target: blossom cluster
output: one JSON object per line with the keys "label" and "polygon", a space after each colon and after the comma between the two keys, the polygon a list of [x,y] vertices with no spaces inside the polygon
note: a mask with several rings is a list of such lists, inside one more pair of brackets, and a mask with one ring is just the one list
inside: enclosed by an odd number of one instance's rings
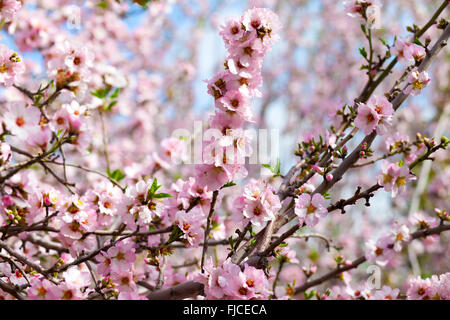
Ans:
{"label": "blossom cluster", "polygon": [[411,175],[408,165],[404,165],[400,166],[396,163],[391,163],[385,159],[381,164],[382,173],[380,173],[377,177],[378,184],[384,187],[387,192],[390,192],[392,197],[396,197],[398,194],[402,194],[406,188],[406,184],[417,179],[412,173]]}
{"label": "blossom cluster", "polygon": [[418,213],[416,213],[410,217],[409,221],[410,227],[405,224],[395,221],[392,226],[392,229],[386,234],[378,238],[376,241],[370,240],[366,242],[366,251],[365,256],[367,261],[374,262],[381,266],[385,266],[393,261],[396,252],[400,252],[404,245],[408,244],[412,239],[410,232],[411,227],[417,228],[419,230],[426,230],[437,226],[438,222],[436,218]]}
{"label": "blossom cluster", "polygon": [[0,84],[7,86],[11,86],[17,79],[20,75],[24,73],[25,69],[25,66],[21,58],[17,53],[10,49],[6,46],[0,43]]}
{"label": "blossom cluster", "polygon": [[408,300],[450,300],[450,273],[446,273],[439,275],[433,275],[429,278],[423,279],[419,277],[411,279],[408,282],[406,294]]}
{"label": "blossom cluster", "polygon": [[252,179],[245,187],[244,191],[242,196],[236,198],[234,202],[235,209],[237,210],[238,219],[240,220],[242,215],[254,225],[258,227],[263,226],[265,222],[273,220],[277,211],[281,210],[281,202],[271,186],[264,182]]}
{"label": "blossom cluster", "polygon": [[367,22],[370,26],[375,24],[379,18],[378,14],[381,7],[381,4],[379,0],[351,0],[347,1],[344,1],[345,12],[350,16],[360,19],[363,22]]}
{"label": "blossom cluster", "polygon": [[203,145],[203,155],[204,163],[196,166],[196,176],[200,185],[208,186],[210,190],[217,190],[229,181],[245,177],[247,173],[244,164],[244,158],[250,155],[250,138],[242,134],[241,129],[245,121],[253,121],[253,116],[250,105],[252,97],[257,97],[261,95],[259,89],[262,84],[261,74],[263,58],[266,53],[279,38],[278,33],[281,26],[277,16],[271,10],[259,8],[253,8],[246,11],[240,18],[227,21],[221,28],[220,34],[225,42],[227,53],[225,64],[225,71],[221,72],[208,81],[208,93],[214,97],[215,103],[215,112],[210,119],[210,126],[227,137],[213,137]]}
{"label": "blossom cluster", "polygon": [[399,61],[408,66],[415,66],[417,62],[421,62],[426,56],[426,52],[423,47],[416,44],[405,41],[401,39],[397,39],[394,46],[390,50],[392,55],[396,56]]}
{"label": "blossom cluster", "polygon": [[232,263],[230,259],[228,259],[223,263],[221,267],[215,267],[211,258],[205,266],[206,273],[198,276],[198,280],[205,285],[205,295],[207,299],[220,300],[218,299],[235,300],[268,299],[270,292],[268,282],[263,270],[251,266],[245,265],[242,271],[240,266]]}
{"label": "blossom cluster", "polygon": [[320,218],[324,218],[328,215],[328,211],[326,207],[326,203],[325,199],[322,195],[317,193],[312,195],[306,193],[302,193],[299,197],[295,199],[295,206],[294,211],[297,216],[299,220],[299,225],[302,227],[303,223],[310,227],[314,226],[318,223]]}
{"label": "blossom cluster", "polygon": [[[448,230],[447,192],[450,175],[446,155],[438,150],[450,144],[445,136],[437,143],[448,110],[439,94],[425,91],[429,106],[415,105],[402,109],[393,103],[397,94],[416,95],[431,83],[428,73],[431,37],[446,25],[444,20],[430,25],[424,45],[396,38],[393,45],[367,31],[367,26],[379,22],[379,0],[346,0],[345,11],[355,19],[349,19],[342,12],[342,3],[323,1],[323,13],[314,12],[317,6],[295,6],[277,3],[278,16],[270,10],[252,7],[239,18],[229,19],[219,30],[226,47],[225,69],[206,82],[215,106],[203,143],[201,165],[187,165],[190,139],[197,134],[167,137],[180,128],[189,127],[195,118],[193,86],[201,67],[196,65],[200,52],[203,23],[188,25],[179,35],[174,31],[171,10],[192,20],[214,15],[217,6],[198,8],[199,4],[188,0],[151,2],[139,14],[146,15],[137,28],[128,28],[129,3],[110,0],[77,8],[65,0],[35,1],[1,0],[0,21],[6,45],[0,43],[0,125],[0,299],[150,299],[174,294],[194,299],[401,299],[449,299],[449,273],[411,280],[401,288],[406,244],[419,259],[423,274],[439,274],[448,238],[438,235]],[[255,180],[256,167],[245,163],[255,150],[253,138],[245,129],[249,126],[272,127],[281,124],[285,136],[303,136],[294,154],[283,152],[276,167],[262,165],[273,173]],[[410,213],[407,221],[396,222],[387,228],[373,217],[376,191],[382,187],[391,194],[392,208],[387,214]],[[376,289],[362,283],[356,269],[361,260],[384,266],[391,285]],[[426,190],[410,203],[406,202],[418,168],[424,160],[434,159]],[[286,21],[286,42],[276,50],[278,58],[264,72],[267,94],[262,94],[264,58],[279,39],[280,21]],[[361,30],[369,41],[370,53],[359,49],[368,65],[349,69],[359,63],[350,51]],[[382,135],[381,141],[364,142],[348,157],[356,128],[366,135]],[[443,67],[429,71],[433,76],[433,87],[444,92],[448,81]],[[355,108],[343,103],[360,88],[361,77],[369,76]],[[267,110],[278,112],[281,121],[266,124]],[[73,9],[81,9],[81,24],[72,29]],[[365,243],[364,255],[352,261],[345,259]],[[346,283],[319,294],[327,280]],[[285,156],[300,158],[288,172]],[[398,61],[407,69],[403,72],[384,65]],[[393,89],[382,79],[400,75]],[[252,108],[253,100],[262,97],[259,115]],[[430,120],[421,113],[436,108],[436,119]],[[393,26],[386,25],[385,36],[397,32]],[[354,183],[358,186],[353,196],[346,198]],[[377,176],[377,164],[361,171],[384,158]],[[436,132],[428,139],[418,132]],[[253,3],[275,4],[269,0],[258,0]],[[248,177],[240,187],[234,182]],[[352,214],[330,214],[339,210]],[[178,50],[180,36],[184,50]],[[328,28],[332,18],[336,28]],[[434,208],[435,216],[425,214]]]}
{"label": "blossom cluster", "polygon": [[366,103],[359,103],[358,110],[358,114],[355,120],[355,126],[359,129],[363,130],[364,134],[367,135],[373,132],[373,130],[376,130],[377,134],[382,135],[386,134],[387,130],[391,123],[392,117],[394,110],[391,102],[388,101],[386,97],[382,96],[374,96]]}
{"label": "blossom cluster", "polygon": [[13,20],[17,12],[22,6],[22,1],[18,0],[4,0],[1,2],[0,11],[0,18],[9,21]]}

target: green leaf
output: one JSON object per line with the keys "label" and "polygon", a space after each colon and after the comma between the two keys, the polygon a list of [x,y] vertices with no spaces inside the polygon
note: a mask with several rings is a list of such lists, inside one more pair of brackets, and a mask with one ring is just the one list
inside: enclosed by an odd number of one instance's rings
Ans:
{"label": "green leaf", "polygon": [[116,99],[118,96],[120,89],[118,88],[116,88],[112,95],[109,97],[112,99]]}
{"label": "green leaf", "polygon": [[102,99],[106,98],[106,97],[111,89],[111,88],[112,87],[108,86],[103,89],[98,89],[94,91],[89,92],[96,97]]}
{"label": "green leaf", "polygon": [[153,194],[153,198],[159,199],[164,198],[170,198],[173,196],[167,193],[159,193],[154,195]]}
{"label": "green leaf", "polygon": [[363,48],[359,48],[359,51],[362,56],[367,59],[367,53],[364,47]]}
{"label": "green leaf", "polygon": [[222,189],[234,186],[236,185],[236,183],[232,181],[231,181],[227,183],[220,188]]}
{"label": "green leaf", "polygon": [[324,192],[323,195],[324,198],[327,199],[331,199],[332,198],[328,192]]}
{"label": "green leaf", "polygon": [[274,177],[280,176],[281,174],[280,160],[281,159],[277,158],[277,162],[275,166],[271,166],[270,164],[262,164],[262,166],[270,170],[274,175]]}
{"label": "green leaf", "polygon": [[113,106],[117,104],[118,101],[116,100],[114,100],[110,102],[106,108],[104,108],[104,110],[111,111]]}
{"label": "green leaf", "polygon": [[136,3],[142,7],[146,8],[148,3],[149,3],[153,0],[133,0],[134,3]]}
{"label": "green leaf", "polygon": [[162,186],[158,186],[158,185],[156,177],[153,181],[153,182],[149,190],[149,194],[152,195]]}
{"label": "green leaf", "polygon": [[420,46],[425,47],[417,37],[414,41],[414,43]]}
{"label": "green leaf", "polygon": [[122,180],[126,175],[119,169],[117,169],[112,172],[111,173],[108,169],[107,171],[108,177],[116,181],[118,181]]}
{"label": "green leaf", "polygon": [[316,291],[312,290],[308,293],[306,292],[303,294],[305,295],[305,299],[308,300],[315,296],[316,295]]}
{"label": "green leaf", "polygon": [[365,25],[361,24],[361,30],[362,30],[365,35],[366,33],[366,29]]}
{"label": "green leaf", "polygon": [[167,244],[169,244],[180,239],[180,238],[183,234],[183,232],[178,226],[174,226],[174,227],[169,237]]}
{"label": "green leaf", "polygon": [[379,39],[382,43],[384,46],[388,46],[386,40],[382,38],[379,38]]}
{"label": "green leaf", "polygon": [[107,9],[108,5],[106,1],[102,1],[98,3],[97,2],[97,6],[103,9]]}
{"label": "green leaf", "polygon": [[231,235],[228,239],[228,241],[232,249],[234,246],[234,240],[232,236]]}

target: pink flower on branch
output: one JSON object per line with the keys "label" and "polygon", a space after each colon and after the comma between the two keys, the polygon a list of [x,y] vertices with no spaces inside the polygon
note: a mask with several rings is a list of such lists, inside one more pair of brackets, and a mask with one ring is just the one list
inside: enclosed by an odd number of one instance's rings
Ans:
{"label": "pink flower on branch", "polygon": [[25,66],[21,58],[17,53],[10,49],[6,46],[0,43],[0,83],[8,87],[12,85],[17,79],[20,75],[24,73],[25,69]]}
{"label": "pink flower on branch", "polygon": [[328,211],[326,207],[326,202],[324,198],[321,194],[315,194],[312,196],[306,193],[302,193],[299,197],[295,199],[295,213],[299,219],[299,224],[303,225],[304,222],[307,226],[314,226],[318,223],[320,218],[324,218],[328,215]]}

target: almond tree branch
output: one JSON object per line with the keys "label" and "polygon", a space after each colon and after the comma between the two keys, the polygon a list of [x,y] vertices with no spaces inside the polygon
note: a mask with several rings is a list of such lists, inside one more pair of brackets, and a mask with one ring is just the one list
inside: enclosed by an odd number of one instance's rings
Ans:
{"label": "almond tree branch", "polygon": [[[337,276],[343,272],[353,269],[357,267],[366,261],[366,259],[363,255],[348,265],[340,265],[332,271],[314,280],[307,282],[299,287],[295,288],[295,295],[305,291],[310,288],[318,285]],[[426,237],[430,235],[439,234],[445,231],[450,230],[450,225],[441,225],[434,228],[424,230],[420,230],[415,232],[410,235],[412,240]]]}
{"label": "almond tree branch", "polygon": [[208,240],[211,226],[210,223],[212,217],[214,213],[214,209],[218,194],[218,189],[213,192],[212,200],[210,206],[209,214],[208,215],[206,224],[206,228],[204,236],[203,249],[201,260],[201,268],[202,274],[204,271],[204,261],[206,253],[208,246]]}

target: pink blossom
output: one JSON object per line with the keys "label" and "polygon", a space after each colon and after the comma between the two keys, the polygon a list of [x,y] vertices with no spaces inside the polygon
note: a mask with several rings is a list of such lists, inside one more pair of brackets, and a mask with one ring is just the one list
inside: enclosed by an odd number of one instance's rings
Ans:
{"label": "pink blossom", "polygon": [[249,105],[248,97],[244,96],[240,91],[232,90],[234,91],[229,91],[221,98],[216,102],[220,109],[224,111],[232,112],[236,112],[244,120],[249,122],[252,118],[252,114]]}
{"label": "pink blossom", "polygon": [[164,154],[167,158],[171,159],[172,163],[177,164],[181,163],[179,162],[185,160],[186,160],[186,142],[178,138],[166,138],[168,139],[163,139],[161,142],[161,146]]}
{"label": "pink blossom", "polygon": [[376,111],[379,116],[379,120],[377,124],[376,130],[379,135],[383,135],[387,133],[387,128],[391,125],[392,115],[394,111],[393,107],[386,97],[382,96],[378,96],[374,95],[376,96],[371,97],[367,103],[367,106]]}
{"label": "pink blossom", "polygon": [[11,149],[9,144],[5,142],[0,142],[0,165],[2,165],[8,162],[11,158]]}
{"label": "pink blossom", "polygon": [[299,224],[301,225],[305,224],[312,227],[318,223],[320,218],[324,218],[328,213],[326,206],[326,202],[324,198],[321,194],[314,194],[311,198],[311,194],[303,193],[299,197],[295,199],[295,213],[299,219]]}
{"label": "pink blossom", "polygon": [[122,271],[124,272],[117,273],[113,272],[112,277],[112,279],[119,287],[120,292],[130,292],[128,293],[136,292],[137,288],[133,275],[133,272],[127,271]]}
{"label": "pink blossom", "polygon": [[274,219],[276,214],[281,208],[281,204],[278,197],[270,186],[262,181],[252,179],[246,186],[243,193],[243,196],[237,198],[234,203],[238,212],[242,212],[243,216],[256,226],[262,226],[266,221],[270,221]]}
{"label": "pink blossom", "polygon": [[425,48],[416,44],[412,43],[408,48],[409,52],[413,58],[415,63],[420,62],[425,58],[426,54]]}
{"label": "pink blossom", "polygon": [[229,170],[224,166],[219,166],[207,164],[199,165],[195,166],[196,172],[196,179],[201,187],[208,186],[209,189],[214,191],[218,189],[227,183],[227,182],[232,181],[233,176]]}
{"label": "pink blossom", "polygon": [[225,24],[220,27],[220,34],[224,40],[224,41],[228,43],[237,41],[243,37],[245,30],[246,29],[242,28],[242,24],[240,20],[235,18],[236,19],[231,19],[227,20]]}
{"label": "pink blossom", "polygon": [[433,283],[430,278],[426,279],[422,279],[419,277],[408,280],[408,286],[406,294],[408,300],[430,300],[434,298],[436,294],[437,288],[433,286]]}
{"label": "pink blossom", "polygon": [[205,293],[207,297],[214,299],[223,299],[225,298],[229,300],[240,299],[244,300],[253,299],[267,299],[270,292],[268,282],[263,270],[245,264],[243,272],[238,265],[232,263],[230,258],[226,260],[221,267],[214,267],[212,259],[205,264],[205,269],[206,273],[198,276],[197,280],[205,284]]}
{"label": "pink blossom", "polygon": [[68,287],[80,289],[89,286],[91,283],[91,277],[89,271],[82,271],[78,268],[76,267],[72,267],[67,270],[63,275],[65,282],[66,283]]}
{"label": "pink blossom", "polygon": [[99,262],[99,263],[97,266],[97,271],[98,273],[104,275],[102,276],[107,276],[111,271],[111,264],[112,260],[108,255],[103,252],[102,252],[96,257]]}
{"label": "pink blossom", "polygon": [[39,124],[41,117],[40,111],[36,107],[28,105],[24,103],[15,103],[10,105],[7,111],[4,116],[4,120],[7,124],[8,128],[12,134],[16,135],[22,140],[26,140],[30,133],[30,128],[35,127]]}
{"label": "pink blossom", "polygon": [[2,0],[2,2],[0,8],[0,18],[4,18],[6,20],[11,20],[15,17],[16,13],[22,6],[22,2],[19,0]]}
{"label": "pink blossom", "polygon": [[34,277],[29,280],[31,281],[30,282],[31,286],[27,288],[27,290],[28,298],[32,300],[50,300],[56,298],[51,295],[51,291],[50,288],[54,286],[50,281],[44,278],[38,278]]}
{"label": "pink blossom", "polygon": [[15,31],[15,40],[17,45],[21,51],[31,51],[38,48],[47,49],[57,29],[46,15],[44,10],[35,10],[19,12],[17,19],[17,28]]}
{"label": "pink blossom", "polygon": [[395,163],[391,163],[386,160],[381,163],[382,172],[377,176],[378,184],[384,187],[387,192],[391,192],[391,196],[395,198],[397,194],[402,194],[406,188],[407,183],[416,179],[416,177],[410,173],[409,169],[407,165],[400,167]]}
{"label": "pink blossom", "polygon": [[376,241],[370,240],[366,242],[366,246],[365,257],[369,262],[374,262],[383,267],[387,265],[393,258],[395,254],[393,250],[388,247],[392,244],[390,236],[385,236],[380,238]]}
{"label": "pink blossom", "polygon": [[381,289],[377,290],[370,296],[369,300],[397,300],[397,298],[400,292],[401,291],[397,288],[394,289],[388,286],[383,286]]}
{"label": "pink blossom", "polygon": [[413,96],[420,94],[423,88],[425,88],[430,83],[431,79],[426,71],[419,72],[417,68],[416,68],[411,71],[411,72],[408,77],[408,81],[409,85],[404,89],[404,94],[409,94]]}
{"label": "pink blossom", "polygon": [[25,70],[25,66],[21,58],[17,53],[10,49],[6,46],[0,43],[0,83],[8,87],[12,85],[17,79],[21,74],[23,74]]}
{"label": "pink blossom", "polygon": [[413,225],[419,229],[427,229],[435,227],[438,225],[438,219],[435,218],[422,213],[417,212],[419,213],[415,213],[409,218],[409,222]]}
{"label": "pink blossom", "polygon": [[41,149],[42,150],[46,150],[50,142],[50,140],[52,136],[52,132],[49,127],[50,126],[44,125],[42,126],[34,126],[29,129],[29,137],[27,141],[27,145],[28,144],[32,147],[37,147]]}
{"label": "pink blossom", "polygon": [[62,209],[64,211],[60,217],[61,229],[61,234],[72,239],[80,239],[85,232],[94,231],[96,227],[97,220],[97,216],[95,211],[82,199],[74,195],[64,205]]}
{"label": "pink blossom", "polygon": [[[205,284],[205,294],[207,298],[218,299],[222,299],[225,294],[224,290],[228,284],[228,278],[226,272],[224,272],[222,268],[216,268],[213,262],[211,257],[205,264],[204,269],[207,273],[207,275],[202,274],[197,277],[199,281]],[[230,263],[228,260],[224,262],[224,267],[226,263]]]}
{"label": "pink blossom", "polygon": [[397,38],[394,45],[390,50],[391,54],[394,56],[396,56],[399,61],[407,65],[414,65],[415,63],[414,57],[413,57],[411,53],[410,47],[412,44],[399,38]]}
{"label": "pink blossom", "polygon": [[361,103],[359,103],[358,112],[357,116],[354,122],[356,127],[359,129],[363,130],[364,134],[367,135],[371,133],[376,127],[380,119],[380,115],[372,108],[365,104]]}
{"label": "pink blossom", "polygon": [[120,241],[114,246],[108,249],[107,252],[108,257],[111,259],[111,271],[114,273],[121,274],[121,273],[130,271],[134,262],[136,261],[136,256],[133,242]]}
{"label": "pink blossom", "polygon": [[409,139],[408,135],[403,134],[397,131],[392,135],[386,137],[385,145],[388,152],[401,148],[401,146],[408,143]]}
{"label": "pink blossom", "polygon": [[390,234],[390,239],[393,244],[393,248],[395,252],[400,252],[403,244],[408,242],[411,238],[410,236],[410,232],[407,226],[403,224],[399,224],[397,221],[394,225],[393,229]]}
{"label": "pink blossom", "polygon": [[197,247],[203,239],[204,235],[204,231],[202,228],[205,218],[202,211],[198,208],[194,208],[188,212],[182,211],[177,212],[175,218],[175,222],[180,229],[183,233],[182,238],[186,240],[189,244],[191,246]]}

